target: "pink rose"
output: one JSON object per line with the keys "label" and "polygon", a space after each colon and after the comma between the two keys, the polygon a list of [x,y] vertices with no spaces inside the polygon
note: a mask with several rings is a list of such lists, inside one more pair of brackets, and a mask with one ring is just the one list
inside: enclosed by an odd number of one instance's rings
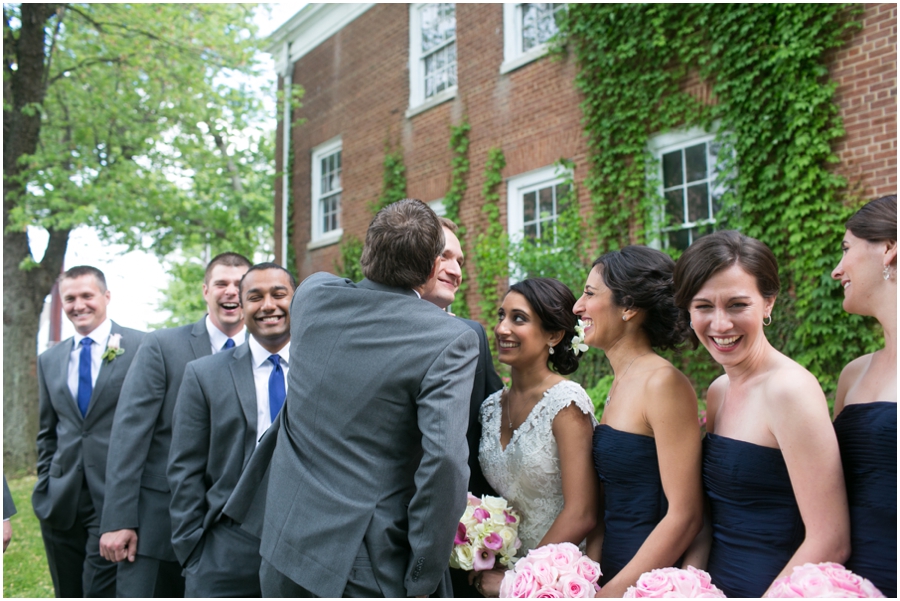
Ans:
{"label": "pink rose", "polygon": [[461,521],[458,525],[456,536],[454,540],[454,545],[459,545],[468,543],[466,527]]}
{"label": "pink rose", "polygon": [[574,564],[577,559],[582,555],[577,546],[570,543],[559,543],[561,544],[547,545],[552,548],[550,558],[556,567],[560,568]]}
{"label": "pink rose", "polygon": [[668,576],[673,596],[681,598],[695,598],[701,591],[698,580],[694,575],[687,571],[674,568],[669,568]]}
{"label": "pink rose", "polygon": [[806,564],[803,566],[795,568],[790,577],[792,588],[802,591],[802,596],[806,598],[817,597],[829,597],[834,596],[834,590],[828,577],[815,566],[810,564]]}
{"label": "pink rose", "polygon": [[565,598],[593,598],[595,591],[592,583],[576,574],[567,574],[560,576],[557,587],[562,593]]}
{"label": "pink rose", "polygon": [[505,573],[500,585],[498,597],[501,598],[511,598],[515,596],[512,593],[512,587],[517,575],[511,570]]}
{"label": "pink rose", "polygon": [[552,550],[549,545],[544,546],[531,549],[526,556],[534,560],[542,559],[546,559],[551,556]]}
{"label": "pink rose", "polygon": [[474,507],[479,507],[481,504],[481,499],[475,496],[471,492],[467,492],[467,503]]}
{"label": "pink rose", "polygon": [[699,586],[703,589],[709,589],[712,587],[711,578],[709,574],[706,571],[698,569],[693,566],[687,566],[686,570],[691,573],[696,577],[699,582]]}
{"label": "pink rose", "polygon": [[473,514],[474,519],[478,521],[479,523],[485,520],[490,518],[490,513],[486,510],[484,508],[478,507]]}
{"label": "pink rose", "polygon": [[517,598],[530,598],[535,596],[540,587],[536,581],[531,571],[524,572],[515,574],[510,591],[510,596]]}
{"label": "pink rose", "polygon": [[533,598],[562,598],[563,594],[552,586],[543,586],[537,590],[533,596]]}
{"label": "pink rose", "polygon": [[837,589],[850,593],[853,597],[860,598],[881,598],[885,596],[868,580],[852,572],[839,564],[831,563],[818,564],[820,568],[831,581],[833,586]]}
{"label": "pink rose", "polygon": [[598,564],[586,556],[581,556],[575,563],[574,567],[576,573],[586,580],[592,583],[597,583],[602,574],[599,564]]}
{"label": "pink rose", "polygon": [[664,592],[671,590],[669,580],[665,572],[656,569],[642,574],[634,587],[629,587],[634,589],[632,598],[642,598],[646,597],[661,598]]}
{"label": "pink rose", "polygon": [[484,545],[489,549],[495,551],[499,550],[502,547],[503,541],[502,537],[496,532],[493,532],[484,538]]}
{"label": "pink rose", "polygon": [[473,571],[480,571],[489,570],[493,568],[495,564],[495,556],[494,552],[487,549],[480,549],[475,552],[473,560]]}
{"label": "pink rose", "polygon": [[557,569],[548,558],[540,558],[533,561],[531,568],[537,582],[542,586],[554,586],[560,574]]}

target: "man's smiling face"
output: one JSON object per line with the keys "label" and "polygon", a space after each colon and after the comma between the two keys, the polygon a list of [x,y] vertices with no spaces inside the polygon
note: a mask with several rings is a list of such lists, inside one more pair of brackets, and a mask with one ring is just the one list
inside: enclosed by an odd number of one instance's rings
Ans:
{"label": "man's smiling face", "polygon": [[228,336],[235,335],[243,326],[243,312],[240,305],[239,292],[240,280],[249,268],[244,266],[230,266],[218,264],[214,266],[209,276],[208,282],[203,284],[203,297],[206,302],[209,315],[213,325]]}
{"label": "man's smiling face", "polygon": [[444,249],[440,258],[440,263],[434,275],[426,283],[421,291],[422,298],[445,310],[455,300],[455,295],[461,284],[464,258],[460,243],[456,235],[444,226],[445,244]]}

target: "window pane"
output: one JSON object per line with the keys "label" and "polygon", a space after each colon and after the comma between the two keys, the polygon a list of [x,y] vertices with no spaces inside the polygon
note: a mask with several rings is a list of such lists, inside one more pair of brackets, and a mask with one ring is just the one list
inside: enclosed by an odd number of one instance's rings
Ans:
{"label": "window pane", "polygon": [[526,51],[540,44],[547,42],[558,30],[555,18],[556,12],[565,6],[564,4],[534,3],[534,4],[521,4],[522,28],[522,50]]}
{"label": "window pane", "polygon": [[712,196],[712,209],[713,213],[710,218],[715,218],[721,210],[722,205],[721,201],[722,195],[721,193],[713,193]]}
{"label": "window pane", "polygon": [[531,239],[536,239],[537,235],[537,224],[531,224],[524,227],[524,234],[526,238]]}
{"label": "window pane", "polygon": [[553,218],[555,215],[553,203],[553,190],[552,186],[547,188],[544,188],[539,191],[539,200],[540,204],[539,213],[541,219]]}
{"label": "window pane", "polygon": [[524,221],[527,222],[534,221],[536,213],[536,192],[529,192],[523,195],[523,199]]}
{"label": "window pane", "polygon": [[666,226],[672,226],[681,225],[684,221],[683,194],[681,189],[676,189],[665,193],[666,203]]}
{"label": "window pane", "polygon": [[568,195],[570,191],[570,186],[567,184],[558,184],[556,188],[557,214],[563,213],[568,207]]}
{"label": "window pane", "polygon": [[683,229],[669,233],[669,248],[675,248],[681,250],[685,250],[690,244],[689,230]]}
{"label": "window pane", "polygon": [[427,52],[439,46],[445,42],[455,38],[455,4],[431,4],[424,7],[420,10],[422,41],[422,51]]}
{"label": "window pane", "polygon": [[689,221],[694,222],[704,219],[710,219],[708,204],[708,186],[705,182],[701,184],[688,186],[688,201]]}
{"label": "window pane", "polygon": [[687,176],[687,182],[699,181],[707,178],[707,165],[706,144],[702,143],[685,149],[685,157]]}
{"label": "window pane", "polygon": [[682,158],[680,150],[663,155],[663,184],[664,188],[669,188],[683,183]]}

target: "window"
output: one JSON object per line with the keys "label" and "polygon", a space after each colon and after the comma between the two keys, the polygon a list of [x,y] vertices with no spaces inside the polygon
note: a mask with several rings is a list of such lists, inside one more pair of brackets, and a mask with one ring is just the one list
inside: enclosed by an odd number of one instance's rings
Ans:
{"label": "window", "polygon": [[446,208],[444,204],[444,200],[445,199],[441,198],[436,200],[428,202],[429,207],[433,210],[438,217],[442,217],[446,216]]}
{"label": "window", "polygon": [[552,166],[511,178],[508,182],[508,219],[510,238],[515,242],[527,238],[552,244],[555,242],[555,223],[559,215],[566,207],[564,201],[569,191],[566,172],[561,168]]}
{"label": "window", "polygon": [[312,149],[312,227],[310,248],[328,245],[339,241],[342,234],[341,224],[342,168],[342,145],[340,137]]}
{"label": "window", "polygon": [[565,3],[507,3],[503,5],[504,17],[504,62],[501,66],[501,73],[509,72],[545,55],[548,50],[548,41],[558,31],[557,22],[557,15],[567,7]]}
{"label": "window", "polygon": [[724,188],[716,180],[719,172],[718,160],[722,147],[715,139],[715,134],[694,129],[688,131],[663,134],[653,139],[650,144],[650,150],[657,159],[657,176],[661,184],[659,190],[664,202],[657,208],[656,217],[659,247],[685,250],[693,241],[715,229],[716,217],[721,207],[720,201]]}
{"label": "window", "polygon": [[456,34],[455,3],[436,3],[432,4],[410,4],[410,108],[406,116],[410,116],[456,96],[457,85]]}

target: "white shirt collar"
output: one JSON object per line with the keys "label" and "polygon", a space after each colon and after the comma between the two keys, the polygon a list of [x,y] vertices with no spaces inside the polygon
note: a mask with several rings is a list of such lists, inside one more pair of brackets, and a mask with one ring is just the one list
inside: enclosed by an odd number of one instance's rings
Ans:
{"label": "white shirt collar", "polygon": [[91,339],[95,345],[106,345],[111,332],[112,321],[107,317],[101,324],[85,336],[76,332],[74,336],[74,346],[78,347],[83,339],[87,337]]}
{"label": "white shirt collar", "polygon": [[[253,365],[256,367],[263,365],[273,353],[267,350],[251,335],[248,337],[249,341],[249,345],[253,360]],[[277,353],[284,365],[289,365],[289,357],[290,341]]]}
{"label": "white shirt collar", "polygon": [[[207,313],[205,320],[206,327],[209,335],[211,345],[215,352],[221,350],[229,337],[227,336],[213,324],[209,315]],[[244,327],[236,334],[231,337],[237,346],[243,343],[246,335],[246,327]]]}

